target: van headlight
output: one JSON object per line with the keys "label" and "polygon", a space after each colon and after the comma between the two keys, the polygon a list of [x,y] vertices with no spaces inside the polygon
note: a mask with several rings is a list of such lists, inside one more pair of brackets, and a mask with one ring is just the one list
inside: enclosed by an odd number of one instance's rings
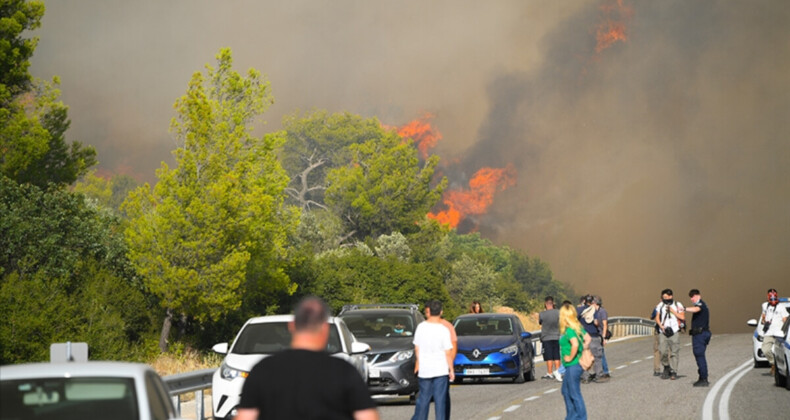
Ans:
{"label": "van headlight", "polygon": [[400,351],[396,352],[393,356],[388,359],[389,362],[398,362],[410,359],[413,357],[414,351],[412,350],[403,350],[405,351]]}
{"label": "van headlight", "polygon": [[508,354],[512,356],[514,356],[518,354],[518,346],[515,344],[508,346],[499,350],[500,353]]}
{"label": "van headlight", "polygon": [[238,377],[247,378],[249,374],[249,372],[244,371],[233,368],[228,366],[224,361],[220,367],[220,374],[221,378],[229,381],[234,379]]}

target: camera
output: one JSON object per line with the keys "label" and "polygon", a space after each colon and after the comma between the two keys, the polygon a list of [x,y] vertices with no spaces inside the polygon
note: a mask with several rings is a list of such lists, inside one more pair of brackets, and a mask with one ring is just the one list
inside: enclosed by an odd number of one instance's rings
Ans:
{"label": "camera", "polygon": [[670,328],[665,328],[664,331],[664,335],[668,338],[673,336],[674,335],[674,331]]}
{"label": "camera", "polygon": [[768,330],[770,328],[771,322],[769,321],[770,322],[765,322],[763,327],[762,330],[763,334],[765,334]]}

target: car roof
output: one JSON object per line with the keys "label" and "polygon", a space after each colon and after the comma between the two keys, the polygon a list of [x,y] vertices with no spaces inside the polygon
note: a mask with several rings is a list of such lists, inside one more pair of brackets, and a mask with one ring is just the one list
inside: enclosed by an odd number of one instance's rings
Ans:
{"label": "car roof", "polygon": [[102,361],[87,361],[89,362],[43,363],[31,363],[0,366],[0,380],[31,379],[61,377],[116,377],[143,378],[147,372],[154,372],[152,368],[145,364],[137,363]]}
{"label": "car roof", "polygon": [[512,314],[492,313],[478,313],[476,314],[464,314],[457,317],[456,316],[456,320],[460,319],[469,318],[512,318],[516,316]]}
{"label": "car roof", "polygon": [[[287,314],[285,315],[274,315],[254,317],[249,319],[246,323],[249,324],[276,323],[281,322],[292,322],[295,317],[291,314]],[[336,317],[329,317],[328,322],[334,325]]]}
{"label": "car roof", "polygon": [[404,308],[400,309],[390,308],[383,309],[383,308],[361,308],[355,309],[348,310],[340,314],[339,317],[341,317],[352,314],[358,314],[362,313],[364,314],[381,315],[404,314],[409,314],[416,313],[408,309]]}

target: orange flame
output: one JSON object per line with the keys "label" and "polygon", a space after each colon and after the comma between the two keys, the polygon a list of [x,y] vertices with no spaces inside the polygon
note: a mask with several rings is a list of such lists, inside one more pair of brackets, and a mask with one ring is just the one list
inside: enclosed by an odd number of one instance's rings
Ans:
{"label": "orange flame", "polygon": [[434,118],[434,115],[427,113],[420,118],[398,128],[397,131],[400,136],[404,138],[409,138],[414,141],[423,159],[427,159],[430,149],[434,148],[438,141],[442,139],[442,134],[430,125],[429,121]]}
{"label": "orange flame", "polygon": [[632,15],[632,8],[623,4],[623,0],[616,0],[616,2],[607,2],[600,7],[602,12],[604,21],[599,24],[596,30],[596,38],[597,42],[595,50],[597,54],[609,47],[617,41],[627,41],[626,26],[626,22]]}
{"label": "orange flame", "polygon": [[470,181],[468,190],[451,190],[446,192],[443,201],[447,209],[436,213],[428,213],[428,217],[436,220],[443,224],[447,224],[454,228],[467,216],[484,214],[493,201],[495,193],[503,190],[515,184],[515,170],[511,164],[504,168],[483,168],[477,171]]}

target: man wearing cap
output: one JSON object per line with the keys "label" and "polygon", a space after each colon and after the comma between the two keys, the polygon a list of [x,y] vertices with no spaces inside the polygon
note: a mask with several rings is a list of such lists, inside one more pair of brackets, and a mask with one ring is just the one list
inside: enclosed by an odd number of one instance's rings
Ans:
{"label": "man wearing cap", "polygon": [[582,310],[579,319],[582,326],[591,337],[591,341],[589,347],[594,357],[593,367],[590,369],[594,372],[587,371],[583,372],[581,377],[582,383],[587,383],[594,382],[598,383],[607,382],[608,378],[603,376],[602,359],[603,346],[602,345],[602,339],[598,327],[595,322],[598,306],[595,304],[593,295],[587,295],[585,298],[585,306]]}
{"label": "man wearing cap", "polygon": [[785,305],[779,303],[779,298],[776,289],[768,289],[767,298],[767,302],[762,303],[762,318],[764,337],[762,346],[762,350],[771,367],[771,378],[775,373],[775,356],[773,352],[774,344],[777,337],[783,337],[782,326],[787,317],[787,311],[784,309]]}
{"label": "man wearing cap", "polygon": [[709,311],[707,305],[701,298],[699,289],[690,289],[689,296],[693,305],[684,309],[688,312],[692,313],[691,328],[688,333],[692,336],[692,349],[698,368],[699,380],[692,385],[695,387],[706,387],[709,385],[708,380],[708,372],[705,354],[706,348],[710,341],[711,335],[709,327]]}
{"label": "man wearing cap", "polygon": [[602,343],[601,354],[602,374],[601,378],[610,378],[610,374],[605,352],[605,346],[608,339],[610,338],[608,334],[608,313],[602,305],[602,301],[601,297],[596,295],[593,300],[593,302],[596,308],[595,324],[598,328],[601,335],[601,345]]}

